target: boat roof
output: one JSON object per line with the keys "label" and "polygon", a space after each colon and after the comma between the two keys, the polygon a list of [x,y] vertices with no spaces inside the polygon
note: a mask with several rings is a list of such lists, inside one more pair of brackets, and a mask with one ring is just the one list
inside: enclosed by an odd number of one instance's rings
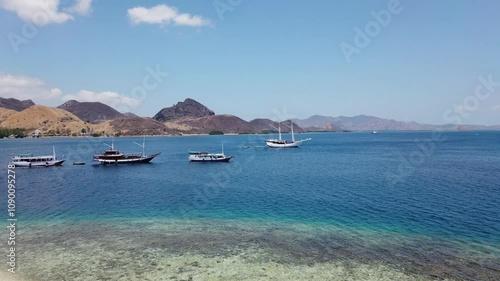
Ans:
{"label": "boat roof", "polygon": [[208,152],[196,151],[189,151],[189,154],[210,154]]}
{"label": "boat roof", "polygon": [[189,154],[192,155],[225,155],[222,153],[214,153],[204,152],[190,151]]}
{"label": "boat roof", "polygon": [[29,155],[16,155],[11,158],[16,159],[23,159],[27,158],[34,159],[41,159],[54,158],[54,156],[52,155],[33,156],[32,154],[27,154]]}

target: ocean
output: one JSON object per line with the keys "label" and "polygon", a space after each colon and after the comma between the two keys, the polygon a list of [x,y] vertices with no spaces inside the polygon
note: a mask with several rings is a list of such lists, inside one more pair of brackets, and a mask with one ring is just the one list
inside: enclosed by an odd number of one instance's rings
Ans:
{"label": "ocean", "polygon": [[[149,164],[101,166],[92,161],[93,152],[107,148],[103,143],[111,143],[111,138],[0,139],[2,218],[4,222],[1,249],[4,261],[0,272],[24,280],[500,280],[500,132],[465,132],[369,132],[296,134],[296,138],[313,138],[297,149],[272,149],[264,147],[265,135],[146,137],[146,153],[162,152]],[[53,145],[59,158],[67,159],[61,167],[15,168],[16,274],[8,272],[8,201],[7,185],[8,163],[12,155],[24,153],[51,154]],[[235,156],[230,163],[188,163],[188,150],[219,152],[223,143],[226,154]],[[114,147],[124,152],[142,151],[134,142],[142,142],[142,138],[114,137]],[[77,161],[87,162],[82,166],[72,166]]]}

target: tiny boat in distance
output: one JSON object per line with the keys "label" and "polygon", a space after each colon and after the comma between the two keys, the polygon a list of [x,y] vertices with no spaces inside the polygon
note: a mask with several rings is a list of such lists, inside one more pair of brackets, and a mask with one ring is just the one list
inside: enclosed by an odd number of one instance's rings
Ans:
{"label": "tiny boat in distance", "polygon": [[293,125],[293,121],[290,120],[291,124],[292,125],[288,127],[291,129],[291,134],[292,140],[290,141],[284,140],[282,139],[281,128],[281,123],[277,123],[279,124],[278,128],[275,128],[275,127],[271,125],[273,128],[278,129],[279,137],[278,139],[271,139],[265,140],[266,145],[271,148],[295,148],[299,147],[299,145],[306,141],[310,141],[312,139],[310,138],[296,141],[294,136]]}
{"label": "tiny boat in distance", "polygon": [[228,162],[234,157],[232,156],[226,156],[224,153],[223,144],[222,146],[222,152],[220,153],[198,152],[200,151],[189,151],[189,160],[192,162]]}
{"label": "tiny boat in distance", "polygon": [[111,148],[102,152],[94,155],[94,161],[98,161],[102,164],[127,164],[144,163],[148,163],[158,155],[160,154],[160,152],[149,155],[146,156],[144,152],[145,142],[144,140],[142,145],[134,142],[136,144],[143,148],[142,154],[140,153],[128,153],[126,154],[122,153],[118,150],[114,149],[114,139],[112,145],[104,144]]}
{"label": "tiny boat in distance", "polygon": [[13,156],[11,163],[18,167],[39,167],[60,166],[65,161],[64,159],[60,160],[56,158],[55,149],[53,146],[53,155],[41,156],[35,156],[32,154],[21,154]]}

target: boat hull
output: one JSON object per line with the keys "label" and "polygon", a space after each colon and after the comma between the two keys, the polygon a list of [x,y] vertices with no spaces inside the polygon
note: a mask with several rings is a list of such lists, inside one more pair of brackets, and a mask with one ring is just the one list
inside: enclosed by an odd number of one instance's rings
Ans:
{"label": "boat hull", "polygon": [[310,138],[302,140],[291,142],[279,142],[275,140],[266,140],[265,142],[268,147],[273,148],[296,148],[300,146],[303,142],[311,140]]}
{"label": "boat hull", "polygon": [[286,144],[279,143],[267,142],[266,140],[266,145],[271,148],[295,148],[299,147],[300,143],[284,143]]}
{"label": "boat hull", "polygon": [[212,162],[229,162],[232,158],[232,156],[228,156],[228,157],[217,159],[195,159],[191,158],[190,161],[193,162],[211,163]]}
{"label": "boat hull", "polygon": [[52,160],[54,161],[38,162],[15,162],[11,163],[13,164],[17,167],[44,167],[57,166],[61,166],[62,164],[65,160]]}
{"label": "boat hull", "polygon": [[93,160],[100,162],[101,164],[108,165],[129,164],[135,164],[148,163],[152,160],[158,155],[161,153],[156,153],[151,155],[142,157],[132,157],[117,159],[106,159],[96,158]]}

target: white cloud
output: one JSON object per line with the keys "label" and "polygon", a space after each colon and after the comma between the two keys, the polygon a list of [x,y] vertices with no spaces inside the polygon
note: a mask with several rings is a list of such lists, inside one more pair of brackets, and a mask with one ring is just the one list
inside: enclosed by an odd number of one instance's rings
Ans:
{"label": "white cloud", "polygon": [[33,23],[39,26],[43,26],[54,23],[61,24],[74,19],[73,14],[81,15],[88,15],[92,10],[91,5],[93,0],[76,0],[73,6],[62,11],[59,10],[60,2],[59,0],[0,0],[0,8],[16,13],[22,20]]}
{"label": "white cloud", "polygon": [[69,14],[58,11],[59,0],[46,0],[42,1],[36,0],[0,0],[0,7],[6,10],[14,12],[19,16],[22,20],[32,22],[37,25],[42,26],[52,23],[63,23],[74,18]]}
{"label": "white cloud", "polygon": [[23,87],[36,86],[40,86],[44,84],[45,83],[41,80],[37,78],[33,78],[22,76],[15,76],[7,74],[4,74],[0,75],[0,87]]}
{"label": "white cloud", "polygon": [[132,98],[123,96],[118,93],[109,91],[101,92],[95,92],[84,90],[82,90],[76,94],[72,95],[66,95],[61,98],[65,101],[72,100],[76,100],[80,102],[100,102],[108,105],[116,109],[125,107],[127,108],[134,107],[140,104],[139,100]]}
{"label": "white cloud", "polygon": [[51,88],[50,95],[47,96],[48,99],[51,99],[62,96],[62,94],[63,94],[61,90],[57,88],[53,88],[52,90]]}
{"label": "white cloud", "polygon": [[91,8],[92,2],[92,0],[77,0],[75,4],[71,7],[65,10],[68,11],[66,12],[73,13],[83,16],[89,15],[92,11],[92,6]]}
{"label": "white cloud", "polygon": [[43,81],[41,79],[23,76],[16,76],[8,74],[0,74],[0,97],[9,98],[14,98],[22,100],[31,99],[35,101],[39,101],[48,100],[60,97],[62,94],[61,90],[57,88],[52,88]]}
{"label": "white cloud", "polygon": [[162,26],[165,26],[170,24],[197,27],[209,25],[211,24],[210,20],[197,15],[193,15],[186,13],[179,13],[177,8],[168,6],[164,4],[160,4],[151,8],[139,7],[132,8],[127,11],[130,20],[132,24],[137,25],[142,23],[151,24],[158,24]]}
{"label": "white cloud", "polygon": [[192,16],[188,14],[184,13],[179,15],[174,18],[174,23],[177,25],[197,26],[202,26],[211,24],[210,23],[210,21],[200,16]]}
{"label": "white cloud", "polygon": [[463,104],[458,104],[460,105],[454,105],[455,111],[458,112],[466,113],[469,112],[473,112],[477,110],[477,108],[471,107],[469,107]]}
{"label": "white cloud", "polygon": [[494,111],[500,111],[500,104],[495,106],[493,108]]}
{"label": "white cloud", "polygon": [[109,91],[99,92],[94,92],[86,90],[82,90],[75,94],[64,95],[60,89],[54,87],[50,87],[46,82],[38,78],[23,76],[17,76],[9,74],[0,74],[0,97],[7,98],[15,98],[21,100],[31,99],[38,104],[53,106],[57,106],[64,101],[72,100],[73,99],[82,102],[101,102],[110,106],[118,110],[128,111],[132,108],[137,106],[142,102],[139,100],[134,98],[123,96],[118,93]]}

